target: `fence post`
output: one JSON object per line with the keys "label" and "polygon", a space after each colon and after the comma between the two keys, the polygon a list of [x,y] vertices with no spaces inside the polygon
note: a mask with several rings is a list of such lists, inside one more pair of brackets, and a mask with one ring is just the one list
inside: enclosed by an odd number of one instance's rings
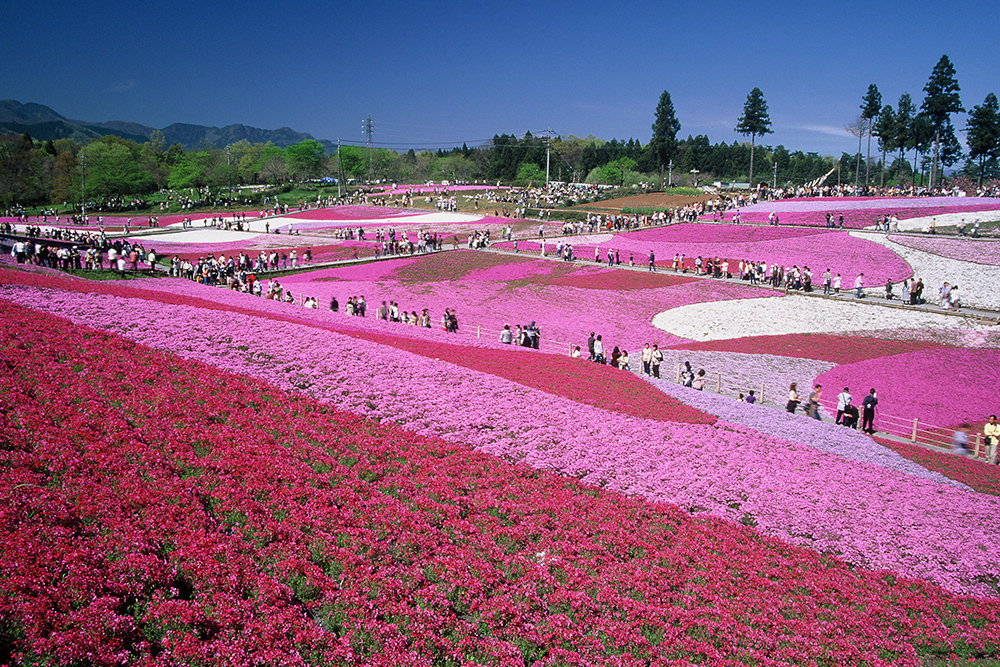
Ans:
{"label": "fence post", "polygon": [[978,458],[980,454],[981,438],[982,434],[977,433],[976,435],[974,453],[974,458]]}
{"label": "fence post", "polygon": [[477,324],[477,338],[481,338],[481,326],[478,326]]}
{"label": "fence post", "polygon": [[721,395],[721,373],[717,373],[717,393]]}
{"label": "fence post", "polygon": [[681,369],[682,367],[680,363],[678,363],[677,368],[677,374],[676,381],[679,385],[681,381],[680,376],[681,378]]}
{"label": "fence post", "polygon": [[989,462],[992,464],[996,464],[997,460],[997,439],[994,437],[992,443],[990,447],[990,455]]}
{"label": "fence post", "polygon": [[761,388],[760,401],[762,405],[764,402],[764,397],[766,384],[762,383]]}
{"label": "fence post", "polygon": [[916,417],[913,422],[911,441],[915,443],[917,442],[918,419],[917,421]]}

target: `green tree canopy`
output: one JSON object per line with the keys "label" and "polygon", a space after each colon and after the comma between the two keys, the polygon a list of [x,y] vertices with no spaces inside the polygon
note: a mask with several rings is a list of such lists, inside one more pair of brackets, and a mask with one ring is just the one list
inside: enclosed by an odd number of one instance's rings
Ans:
{"label": "green tree canopy", "polygon": [[293,176],[300,179],[314,178],[320,175],[324,157],[326,152],[322,144],[314,139],[306,139],[285,149],[286,161]]}
{"label": "green tree canopy", "polygon": [[663,91],[655,111],[654,122],[652,126],[653,134],[648,148],[660,170],[662,188],[663,171],[666,166],[673,158],[677,151],[677,134],[680,130],[681,126],[677,119],[669,91]]}
{"label": "green tree canopy", "polygon": [[971,109],[968,117],[967,138],[969,149],[969,163],[975,167],[974,172],[980,184],[984,178],[994,178],[1000,176],[1000,120],[1000,106],[996,95],[991,92],[986,97],[983,103],[975,106]]}
{"label": "green tree canopy", "polygon": [[874,119],[880,114],[882,97],[876,84],[872,83],[869,86],[861,106],[862,116],[867,122],[868,140],[866,170],[866,186],[870,181],[870,160],[871,138],[873,133]]}
{"label": "green tree canopy", "polygon": [[768,108],[762,92],[758,87],[754,87],[748,95],[744,105],[743,113],[739,119],[735,131],[740,134],[751,137],[750,174],[750,183],[753,184],[753,172],[754,146],[756,137],[763,136],[772,132]]}
{"label": "green tree canopy", "polygon": [[[956,156],[954,148],[959,146],[950,121],[951,114],[964,111],[959,94],[960,90],[956,77],[956,71],[947,55],[943,55],[933,69],[928,81],[924,88],[926,94],[920,110],[929,120],[934,135],[934,164],[931,174],[931,185],[933,187],[939,156],[951,158],[953,163],[960,155],[960,146]],[[940,147],[945,144],[949,149],[942,155]]]}

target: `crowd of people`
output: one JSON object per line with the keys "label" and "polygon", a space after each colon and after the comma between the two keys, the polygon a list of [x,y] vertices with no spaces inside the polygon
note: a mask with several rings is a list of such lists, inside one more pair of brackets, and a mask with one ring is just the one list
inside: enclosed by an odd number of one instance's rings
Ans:
{"label": "crowd of people", "polygon": [[499,341],[504,344],[539,349],[541,329],[534,320],[526,325],[516,325],[515,331],[511,329],[510,324],[505,324],[501,331]]}

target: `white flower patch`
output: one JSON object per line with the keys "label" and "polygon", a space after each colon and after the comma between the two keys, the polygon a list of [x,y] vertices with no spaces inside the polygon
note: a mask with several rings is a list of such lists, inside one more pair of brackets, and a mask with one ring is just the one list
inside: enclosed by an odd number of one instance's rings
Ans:
{"label": "white flower patch", "polygon": [[[932,220],[936,221],[936,227],[956,226],[962,224],[971,225],[977,221],[986,222],[1000,219],[1000,211],[964,211],[960,212],[899,220],[898,227],[899,231],[922,231],[930,228]],[[874,229],[873,225],[866,229]]]}
{"label": "white flower patch", "polygon": [[686,305],[657,314],[652,321],[653,326],[674,335],[697,341],[720,340],[739,337],[801,333],[829,333],[897,328],[936,329],[978,329],[982,328],[966,319],[941,314],[887,307],[868,303],[849,301],[835,301],[792,294],[782,298],[744,299]]}
{"label": "white flower patch", "polygon": [[255,232],[245,232],[208,227],[208,228],[196,228],[185,231],[151,235],[142,238],[145,245],[178,243],[191,244],[228,243],[255,240],[262,234]]}
{"label": "white flower patch", "polygon": [[913,268],[914,277],[922,279],[925,285],[924,298],[933,303],[938,299],[938,290],[946,281],[953,285],[958,284],[960,299],[964,305],[995,309],[1000,308],[1000,266],[981,264],[953,259],[911,248],[892,241],[880,235],[860,233],[864,238],[878,243],[895,252]]}

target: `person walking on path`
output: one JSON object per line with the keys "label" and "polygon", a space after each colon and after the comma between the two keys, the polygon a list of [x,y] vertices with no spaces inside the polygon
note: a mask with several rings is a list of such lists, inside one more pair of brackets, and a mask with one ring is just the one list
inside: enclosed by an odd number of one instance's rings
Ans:
{"label": "person walking on path", "polygon": [[813,391],[810,394],[808,398],[807,409],[807,414],[816,420],[821,420],[819,402],[822,390],[822,386],[820,384],[816,384]]}
{"label": "person walking on path", "polygon": [[873,387],[869,394],[863,399],[862,406],[862,431],[866,432],[870,434],[875,432],[873,424],[875,413],[875,409],[878,402],[876,391]]}
{"label": "person walking on path", "polygon": [[797,383],[792,382],[789,389],[788,396],[788,400],[786,404],[786,411],[794,414],[800,402],[800,398],[797,392]]}
{"label": "person walking on path", "polygon": [[864,298],[864,273],[860,273],[855,280],[854,285],[856,292],[856,298]]}

